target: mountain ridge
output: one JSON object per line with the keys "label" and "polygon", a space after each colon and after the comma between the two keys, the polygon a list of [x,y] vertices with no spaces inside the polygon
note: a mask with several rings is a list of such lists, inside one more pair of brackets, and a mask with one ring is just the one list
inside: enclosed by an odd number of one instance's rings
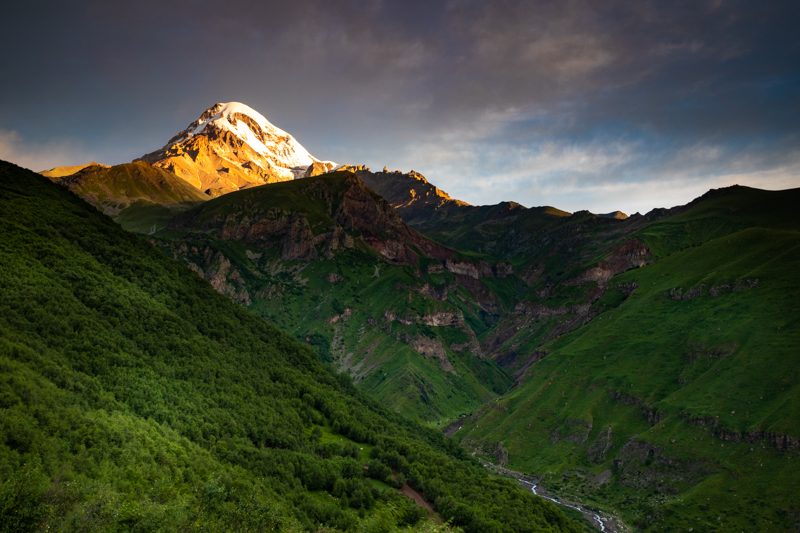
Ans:
{"label": "mountain ridge", "polygon": [[161,228],[171,217],[195,204],[206,201],[210,197],[170,172],[141,161],[112,166],[96,165],[86,166],[76,172],[55,179],[57,184],[70,190],[122,225],[127,230],[142,233],[151,233]]}
{"label": "mountain ridge", "polygon": [[40,174],[51,179],[59,179],[71,175],[88,167],[108,167],[108,166],[95,161],[91,161],[83,164],[63,166],[54,167],[49,169],[40,171],[39,174]]}

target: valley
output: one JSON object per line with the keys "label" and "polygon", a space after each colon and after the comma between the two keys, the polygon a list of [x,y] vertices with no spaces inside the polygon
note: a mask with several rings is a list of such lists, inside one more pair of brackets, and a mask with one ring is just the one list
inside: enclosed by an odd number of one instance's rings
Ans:
{"label": "valley", "polygon": [[[271,493],[260,475],[293,488],[270,516],[291,516],[278,527],[308,528],[317,521],[336,529],[356,529],[381,519],[397,528],[488,530],[739,530],[786,531],[800,525],[800,431],[800,314],[800,221],[796,214],[800,189],[768,191],[738,186],[715,189],[685,205],[643,214],[568,212],[550,206],[528,207],[512,202],[477,207],[451,197],[420,174],[321,161],[251,108],[234,102],[214,104],[162,148],[131,163],[109,166],[94,164],[50,169],[40,184],[22,169],[5,167],[6,220],[37,191],[65,218],[34,222],[32,207],[6,258],[39,265],[41,280],[55,275],[80,302],[52,331],[37,325],[58,368],[40,372],[27,348],[7,347],[7,365],[29,382],[71,402],[82,402],[73,387],[94,387],[92,411],[115,412],[149,439],[151,430],[209,472],[261,472],[249,481],[267,501]],[[41,433],[24,433],[25,422],[7,428],[6,471],[17,470],[28,455],[36,456],[44,514],[70,508],[67,499],[48,506],[55,466],[38,447],[52,420],[37,420]],[[78,317],[88,309],[106,313],[93,360],[64,339],[87,328]],[[59,432],[46,446],[52,456],[82,458],[85,440]],[[41,408],[20,390],[6,402],[22,418],[55,407],[47,392]],[[179,507],[181,516],[215,520],[200,500],[163,497]],[[19,245],[30,231],[70,249],[42,254]],[[158,343],[153,339],[163,325],[145,318],[146,336],[125,323],[150,316],[146,307],[177,330]],[[94,294],[83,295],[84,269],[112,269]],[[17,317],[5,325],[20,347],[31,346]],[[581,512],[567,514],[531,495],[545,486],[548,499]],[[165,520],[167,508],[140,508],[135,518]],[[276,466],[281,460],[316,465],[314,474]],[[67,269],[51,261],[77,253],[84,259]],[[527,490],[489,474],[504,473],[528,484]],[[106,303],[102,287],[113,282],[115,303]],[[195,370],[186,365],[192,352],[204,362]],[[200,389],[214,400],[202,414]],[[203,420],[203,429],[193,429],[186,412]],[[129,493],[103,475],[120,499]],[[216,359],[221,352],[234,359],[231,369]],[[434,514],[414,514],[412,499]],[[330,493],[337,502],[327,505],[319,491]],[[223,511],[228,525],[240,515]],[[115,509],[114,499],[93,504]],[[186,413],[169,405],[185,401]],[[84,200],[120,225],[82,204]]]}
{"label": "valley", "polygon": [[62,1],[4,2],[0,86],[0,533],[800,533],[800,34],[798,1],[460,0]]}

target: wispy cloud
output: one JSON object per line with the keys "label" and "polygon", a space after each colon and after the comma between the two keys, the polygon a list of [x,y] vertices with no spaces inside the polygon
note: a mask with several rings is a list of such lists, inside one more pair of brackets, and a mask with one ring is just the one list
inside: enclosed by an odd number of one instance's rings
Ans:
{"label": "wispy cloud", "polygon": [[737,184],[769,189],[800,187],[800,149],[768,150],[761,145],[732,147],[706,140],[683,145],[642,138],[638,140],[603,138],[580,141],[564,138],[548,140],[540,131],[529,134],[533,141],[525,142],[517,138],[512,142],[501,132],[509,125],[500,116],[497,121],[483,121],[481,127],[459,133],[459,129],[422,137],[392,161],[394,167],[407,169],[413,166],[454,196],[476,204],[513,200],[526,205],[551,205],[571,211],[589,209],[595,212],[606,212],[619,209],[630,213],[683,204],[713,188]]}
{"label": "wispy cloud", "polygon": [[45,170],[56,166],[85,163],[91,159],[78,142],[70,140],[54,140],[36,143],[27,141],[16,131],[0,129],[0,159],[11,162],[23,167],[36,171]]}

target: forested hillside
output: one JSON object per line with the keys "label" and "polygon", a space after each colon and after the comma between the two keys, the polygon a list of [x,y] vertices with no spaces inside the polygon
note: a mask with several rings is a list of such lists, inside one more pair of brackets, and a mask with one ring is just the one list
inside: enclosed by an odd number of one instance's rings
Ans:
{"label": "forested hillside", "polygon": [[[377,406],[323,366],[309,349],[216,292],[208,284],[137,235],[129,234],[67,191],[26,170],[4,162],[0,166],[0,308],[0,529],[11,531],[63,529],[78,530],[313,530],[330,529],[376,531],[460,527],[467,531],[566,531],[582,529],[558,510],[509,481],[492,477],[444,439]],[[396,489],[406,486],[417,490],[433,507],[436,515],[429,515]]]}
{"label": "forested hillside", "polygon": [[653,252],[650,264],[613,277],[601,302],[607,310],[580,329],[543,345],[540,360],[528,368],[519,388],[485,408],[456,435],[463,444],[508,462],[509,466],[543,478],[543,484],[564,495],[617,511],[639,529],[667,530],[786,531],[800,527],[800,432],[800,316],[796,302],[800,301],[800,221],[796,214],[800,190],[772,191],[735,187],[713,191],[643,228],[636,236]]}

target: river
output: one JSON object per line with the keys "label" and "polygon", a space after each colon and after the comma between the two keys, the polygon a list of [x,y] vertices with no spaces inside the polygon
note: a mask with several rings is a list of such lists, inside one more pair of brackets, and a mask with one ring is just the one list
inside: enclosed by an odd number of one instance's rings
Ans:
{"label": "river", "polygon": [[566,501],[547,493],[538,486],[538,480],[526,475],[482,460],[483,466],[505,476],[514,478],[521,484],[529,488],[533,494],[546,499],[560,506],[572,509],[579,512],[598,530],[605,533],[621,533],[629,531],[629,530],[620,519],[606,512],[591,509],[576,502]]}

